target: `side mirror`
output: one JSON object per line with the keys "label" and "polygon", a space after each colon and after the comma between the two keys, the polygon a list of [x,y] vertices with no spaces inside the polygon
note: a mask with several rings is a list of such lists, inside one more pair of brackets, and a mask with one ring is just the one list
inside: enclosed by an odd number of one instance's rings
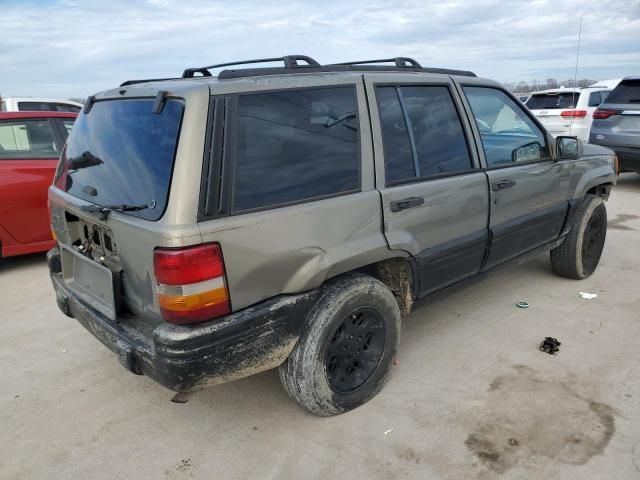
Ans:
{"label": "side mirror", "polygon": [[582,152],[582,144],[580,140],[576,137],[564,136],[560,136],[556,138],[556,160],[568,160],[577,159],[581,156]]}

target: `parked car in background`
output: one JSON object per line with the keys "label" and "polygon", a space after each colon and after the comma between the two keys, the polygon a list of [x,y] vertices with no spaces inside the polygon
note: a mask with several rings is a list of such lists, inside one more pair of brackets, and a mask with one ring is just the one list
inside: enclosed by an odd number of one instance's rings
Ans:
{"label": "parked car in background", "polygon": [[2,98],[0,106],[0,110],[6,112],[29,111],[53,111],[78,113],[82,108],[82,104],[71,100],[50,99],[25,97]]}
{"label": "parked car in background", "polygon": [[621,171],[634,171],[640,173],[640,76],[624,78],[594,113],[590,137],[590,142],[608,147],[614,150],[618,157]]}
{"label": "parked car in background", "polygon": [[593,117],[593,113],[611,91],[605,87],[594,86],[583,88],[565,88],[551,89],[533,93],[525,104],[553,136],[565,135],[576,136],[586,143],[589,139],[589,133]]}
{"label": "parked car in background", "polygon": [[[286,391],[313,414],[331,415],[348,411],[369,400],[380,390],[390,370],[399,343],[401,313],[408,314],[413,301],[510,262],[549,252],[555,274],[580,280],[594,273],[604,246],[607,224],[604,202],[616,181],[614,152],[570,137],[552,138],[518,99],[497,83],[465,71],[423,68],[414,59],[400,58],[325,66],[308,57],[286,56],[280,68],[236,68],[259,60],[186,69],[181,79],[127,81],[118,88],[91,96],[73,128],[49,194],[52,224],[59,243],[46,255],[59,307],[112,350],[129,371],[151,377],[170,389],[186,393],[276,367]],[[212,77],[209,70],[234,65]]]}
{"label": "parked car in background", "polygon": [[54,245],[47,208],[47,190],[52,181],[61,151],[77,114],[68,112],[0,112],[0,256],[5,257],[48,250]]}

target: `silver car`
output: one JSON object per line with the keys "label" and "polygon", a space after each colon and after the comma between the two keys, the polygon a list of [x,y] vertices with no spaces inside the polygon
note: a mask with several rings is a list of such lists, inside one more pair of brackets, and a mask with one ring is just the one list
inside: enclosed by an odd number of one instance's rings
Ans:
{"label": "silver car", "polygon": [[[402,316],[409,313],[414,301],[505,265],[548,251],[556,274],[580,280],[594,273],[603,249],[607,224],[604,202],[616,181],[614,152],[567,137],[552,138],[522,103],[499,84],[465,71],[425,68],[408,57],[322,66],[310,57],[290,56],[187,69],[180,78],[126,81],[119,87],[89,97],[73,128],[49,192],[52,225],[58,244],[47,256],[60,310],[78,321],[111,350],[130,372],[146,375],[184,396],[201,388],[278,367],[283,386],[294,399],[315,415],[332,415],[350,410],[373,398],[390,372],[399,342]],[[226,67],[280,60],[282,67],[231,69]]]}

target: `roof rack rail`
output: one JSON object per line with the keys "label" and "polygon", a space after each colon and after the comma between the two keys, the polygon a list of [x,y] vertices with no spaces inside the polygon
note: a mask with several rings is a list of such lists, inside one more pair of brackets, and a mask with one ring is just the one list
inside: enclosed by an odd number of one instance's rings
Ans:
{"label": "roof rack rail", "polygon": [[385,63],[395,63],[395,66],[399,68],[417,68],[421,69],[422,67],[419,62],[411,58],[407,57],[394,57],[396,58],[381,59],[361,61],[357,61],[337,63],[330,65],[340,65],[351,66],[372,64]]}
{"label": "roof rack rail", "polygon": [[[306,72],[323,73],[350,72],[381,72],[404,71],[476,77],[475,73],[469,71],[439,68],[424,67],[414,59],[407,57],[398,57],[383,59],[356,61],[322,65],[312,58],[304,55],[288,55],[288,56],[257,59],[216,64],[203,67],[186,68],[181,77],[129,80],[122,83],[121,87],[142,83],[213,76],[209,70],[223,67],[276,62],[283,62],[283,67],[264,67],[222,70],[218,74],[218,79],[227,79],[268,75],[286,74]],[[378,65],[390,62],[394,65]]]}
{"label": "roof rack rail", "polygon": [[[222,67],[240,65],[263,63],[268,63],[282,61],[284,62],[284,69],[289,70],[299,68],[319,67],[321,66],[317,61],[310,57],[302,55],[288,55],[288,56],[257,59],[248,60],[216,64],[203,67],[189,68],[185,70],[182,75],[182,78],[193,78],[197,72],[204,76],[211,76],[211,72],[208,70]],[[306,65],[302,65],[298,63],[300,61],[306,62]]]}

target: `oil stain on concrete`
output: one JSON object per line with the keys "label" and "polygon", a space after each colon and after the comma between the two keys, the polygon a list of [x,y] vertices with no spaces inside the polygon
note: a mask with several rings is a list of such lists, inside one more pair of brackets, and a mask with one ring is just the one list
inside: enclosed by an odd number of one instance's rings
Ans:
{"label": "oil stain on concrete", "polygon": [[465,445],[477,458],[480,463],[493,472],[500,474],[517,465],[521,466],[534,465],[545,458],[572,465],[581,465],[586,463],[594,456],[602,453],[609,443],[615,431],[614,411],[608,405],[584,397],[575,392],[569,383],[555,382],[539,375],[529,367],[519,365],[514,367],[512,372],[499,376],[490,384],[486,409],[482,411],[476,427],[467,437]]}

